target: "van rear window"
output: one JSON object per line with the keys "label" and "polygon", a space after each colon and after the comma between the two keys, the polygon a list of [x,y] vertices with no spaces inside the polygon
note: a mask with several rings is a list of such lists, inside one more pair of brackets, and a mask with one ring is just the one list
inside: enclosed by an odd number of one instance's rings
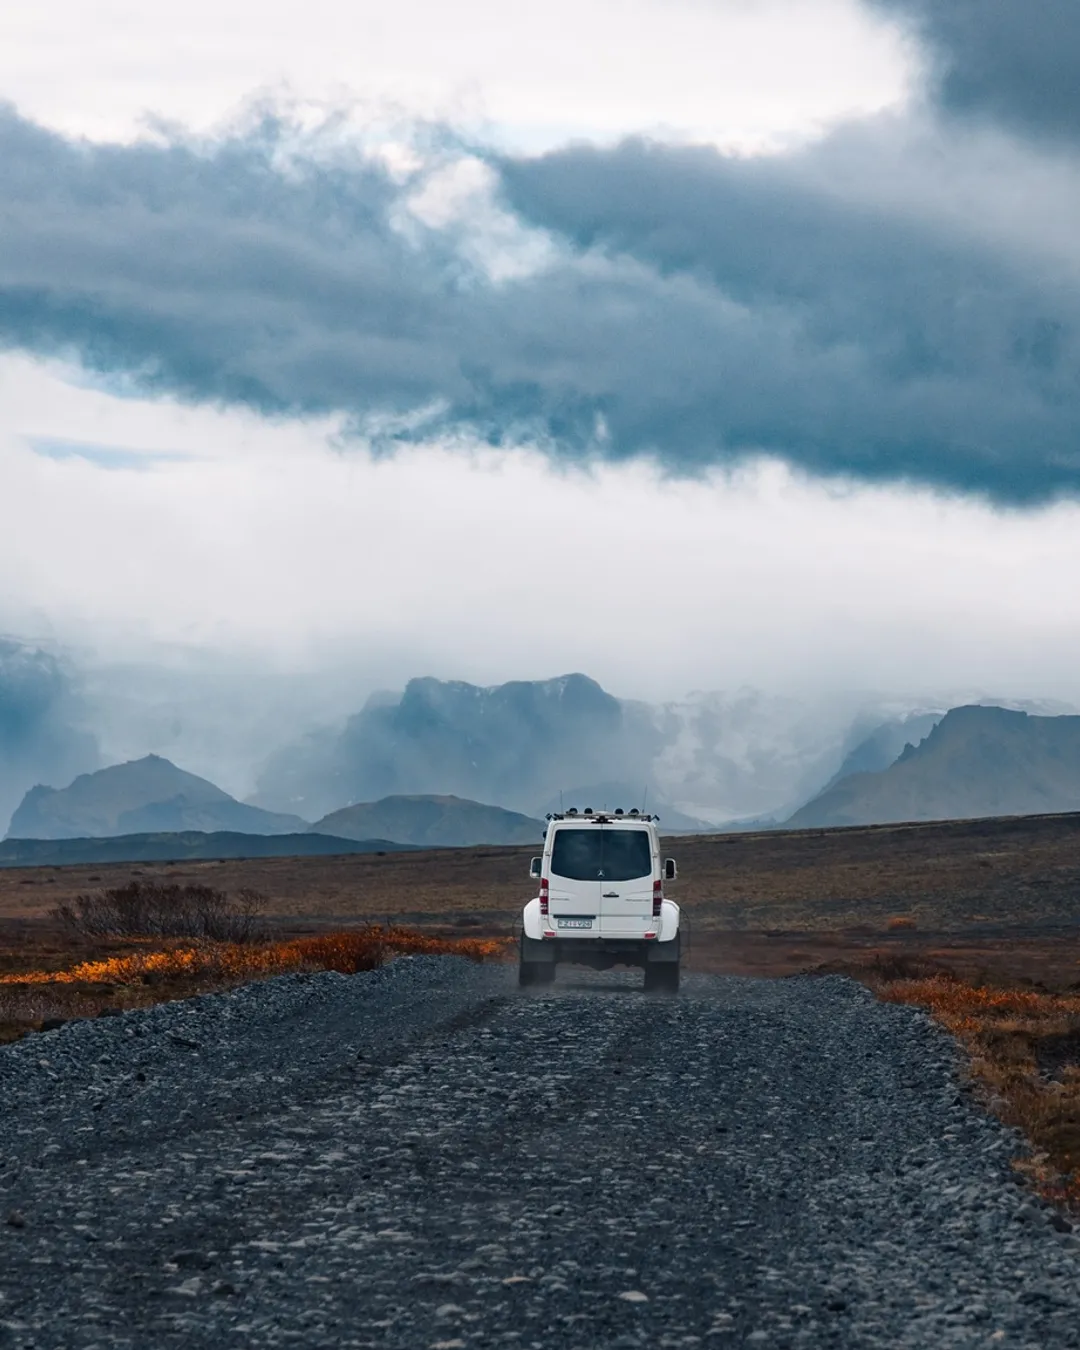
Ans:
{"label": "van rear window", "polygon": [[556,831],[552,848],[551,873],[568,880],[626,881],[652,875],[652,861],[648,831],[622,828],[608,830],[601,826],[584,829],[560,828]]}

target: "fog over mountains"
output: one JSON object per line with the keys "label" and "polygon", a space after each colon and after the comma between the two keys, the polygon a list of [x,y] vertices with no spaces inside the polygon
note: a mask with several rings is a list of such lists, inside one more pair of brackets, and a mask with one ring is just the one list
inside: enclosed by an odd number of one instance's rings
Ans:
{"label": "fog over mountains", "polygon": [[389,796],[436,792],[491,803],[528,814],[555,792],[602,778],[644,781],[654,747],[639,732],[620,701],[582,674],[557,679],[509,683],[491,688],[430,678],[412,679],[400,695],[376,695],[340,729],[318,733],[273,755],[262,771],[253,802],[268,809],[294,811],[313,820],[347,804]]}
{"label": "fog over mountains", "polygon": [[273,754],[264,766],[252,802],[266,809],[317,818],[347,802],[367,802],[398,794],[448,793],[534,815],[559,805],[640,805],[645,795],[669,829],[691,829],[745,819],[783,820],[840,775],[885,770],[909,743],[919,743],[950,706],[948,700],[930,709],[914,700],[841,693],[801,698],[744,690],[732,694],[702,691],[663,705],[618,699],[579,672],[545,681],[515,682],[489,688],[428,678],[411,680],[401,694],[378,694],[342,727],[319,732]]}
{"label": "fog over mountains", "polygon": [[[908,746],[920,747],[950,707],[994,700],[945,694],[936,700],[844,692],[800,696],[754,690],[698,692],[661,704],[619,699],[583,673],[489,686],[426,677],[409,680],[400,691],[373,694],[351,715],[296,737],[285,719],[275,735],[253,735],[246,783],[234,795],[236,743],[219,769],[207,755],[219,720],[234,706],[209,700],[199,721],[197,688],[168,724],[169,682],[159,717],[148,716],[146,702],[132,705],[130,740],[140,746],[138,756],[110,753],[123,698],[99,711],[71,664],[30,645],[0,642],[0,817],[11,817],[11,837],[56,838],[197,830],[273,834],[316,828],[338,834],[320,822],[334,813],[348,837],[450,842],[474,837],[507,843],[519,828],[505,812],[533,820],[560,805],[650,805],[670,832],[746,823],[817,823],[984,812],[997,800],[1005,810],[1015,798],[990,786],[978,801],[951,779],[937,787],[920,779],[920,803],[868,783],[892,767]],[[1062,796],[1036,766],[1034,786],[1016,809]],[[1021,710],[1042,715],[1074,711],[1066,706],[1031,702]],[[314,692],[306,721],[318,728],[322,704]],[[258,680],[248,682],[247,697],[254,707],[260,698]],[[101,762],[120,758],[128,763],[96,774]],[[1045,719],[1051,741],[1065,719]],[[995,759],[990,754],[981,773],[993,780]]]}
{"label": "fog over mountains", "polygon": [[97,768],[101,761],[97,741],[86,725],[88,711],[81,703],[74,673],[57,655],[10,638],[0,637],[0,822],[6,821],[28,788],[39,782],[68,783],[78,773]]}
{"label": "fog over mountains", "polygon": [[318,817],[343,802],[369,801],[388,795],[437,791],[501,805],[528,814],[553,807],[559,800],[581,804],[640,804],[646,795],[657,809],[674,808],[687,825],[780,809],[802,800],[838,766],[852,719],[841,712],[748,692],[737,696],[697,695],[684,702],[658,706],[617,699],[581,673],[548,680],[510,683],[490,688],[429,678],[411,680],[400,695],[377,694],[342,729],[315,734],[273,755],[263,769],[253,802],[268,809]]}

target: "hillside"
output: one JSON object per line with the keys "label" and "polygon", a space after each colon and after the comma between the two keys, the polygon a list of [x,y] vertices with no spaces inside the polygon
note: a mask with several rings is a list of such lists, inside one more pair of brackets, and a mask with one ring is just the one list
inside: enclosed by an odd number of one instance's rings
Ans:
{"label": "hillside", "polygon": [[816,796],[844,778],[857,774],[880,773],[892,766],[909,745],[918,746],[942,719],[943,712],[927,712],[890,720],[879,725],[848,752],[835,775],[814,795]]}
{"label": "hillside", "polygon": [[909,746],[894,764],[882,772],[853,774],[837,781],[801,808],[786,823],[791,828],[798,828],[1067,812],[1080,809],[1080,716],[1040,717],[996,707],[968,706],[950,710],[919,746]]}
{"label": "hillside", "polygon": [[308,823],[296,816],[272,813],[237,801],[213,783],[183,770],[157,755],[78,776],[67,788],[59,790],[43,786],[30,789],[13,815],[7,837],[19,839],[58,839],[188,831],[226,831],[262,835],[302,832]]}
{"label": "hillside", "polygon": [[515,844],[540,844],[544,831],[543,822],[515,812],[450,795],[395,795],[373,802],[359,803],[331,813],[312,827],[313,832],[357,840],[374,838],[389,839],[405,844],[433,847]]}
{"label": "hillside", "polygon": [[413,847],[379,839],[350,840],[309,832],[298,834],[258,835],[229,832],[188,832],[174,833],[146,833],[99,838],[31,839],[8,839],[0,842],[0,867],[55,867],[91,864],[99,866],[120,863],[161,863],[278,858],[305,858],[406,851]]}

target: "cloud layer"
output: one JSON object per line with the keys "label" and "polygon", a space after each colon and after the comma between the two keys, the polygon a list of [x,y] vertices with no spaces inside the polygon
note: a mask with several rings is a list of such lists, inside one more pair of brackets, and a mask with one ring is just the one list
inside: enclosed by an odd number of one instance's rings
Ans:
{"label": "cloud layer", "polygon": [[[0,113],[0,164],[7,199],[0,223],[0,343],[38,353],[77,354],[88,366],[194,402],[243,405],[267,414],[345,414],[361,434],[384,439],[452,432],[498,444],[537,444],[558,457],[622,459],[644,455],[679,473],[769,453],[815,475],[918,483],[1028,506],[1080,490],[1080,252],[1050,255],[1022,236],[996,240],[978,219],[936,214],[895,118],[843,128],[818,146],[754,160],[636,140],[608,149],[574,146],[536,158],[488,157],[511,229],[535,244],[530,264],[502,270],[485,265],[465,216],[426,226],[411,207],[430,180],[310,140],[299,147],[290,127],[271,121],[211,143],[164,139],[128,146],[82,145],[6,112]],[[1009,45],[1017,6],[996,0],[984,29],[970,0],[941,13],[917,0],[881,0],[917,23],[938,54],[941,97],[950,107],[978,103],[991,115],[1065,128],[1069,91],[1044,78],[1051,44]],[[928,133],[994,197],[1010,188],[968,161],[981,152],[941,129]],[[904,202],[871,190],[890,176],[912,176]],[[1075,167],[1060,166],[1068,191],[1080,188]],[[1062,51],[1072,33],[1061,5]]]}

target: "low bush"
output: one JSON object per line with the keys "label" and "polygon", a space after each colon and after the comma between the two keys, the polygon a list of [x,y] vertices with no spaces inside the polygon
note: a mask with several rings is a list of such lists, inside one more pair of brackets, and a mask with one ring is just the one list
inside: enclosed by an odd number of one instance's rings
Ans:
{"label": "low bush", "polygon": [[265,899],[255,890],[243,889],[233,894],[205,885],[177,885],[133,880],[124,886],[78,896],[54,909],[50,916],[70,934],[91,938],[124,937],[191,938],[222,942],[244,943],[266,940]]}

